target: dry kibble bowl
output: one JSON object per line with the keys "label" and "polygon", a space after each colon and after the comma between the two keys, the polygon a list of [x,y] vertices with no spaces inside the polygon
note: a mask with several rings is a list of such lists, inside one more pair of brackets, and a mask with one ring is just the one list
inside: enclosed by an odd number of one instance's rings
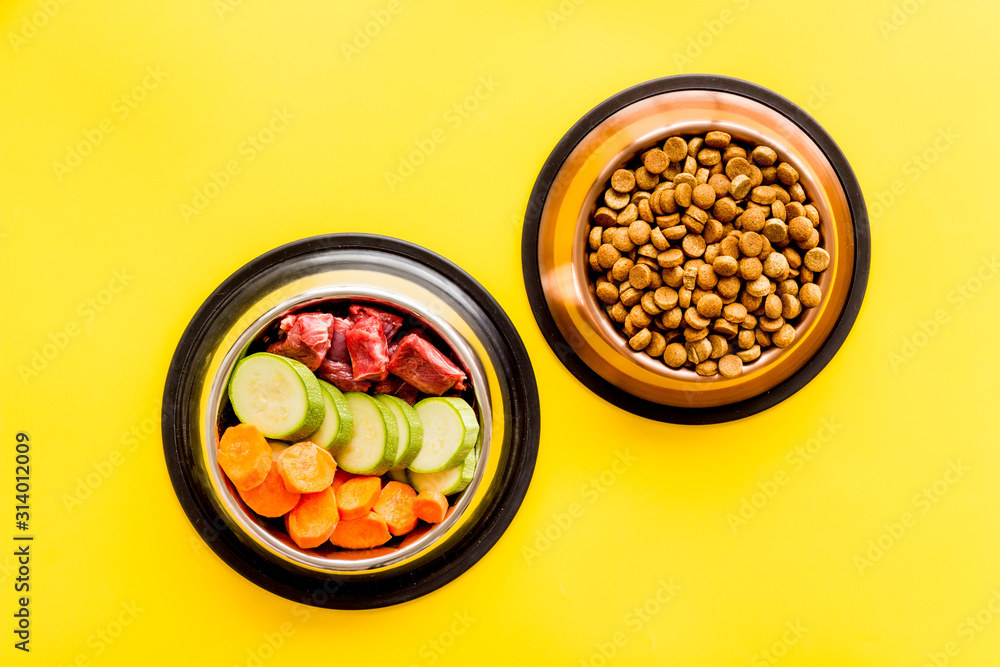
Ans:
{"label": "dry kibble bowl", "polygon": [[[532,310],[545,338],[563,364],[585,385],[606,400],[633,413],[660,421],[689,424],[717,423],[746,417],[775,405],[803,387],[831,360],[854,324],[865,292],[870,262],[870,242],[867,212],[860,187],[847,159],[826,131],[802,109],[774,92],[745,81],[720,76],[686,75],[657,79],[630,88],[599,104],[574,125],[553,150],[536,180],[525,217],[522,245],[522,268]],[[724,130],[736,140],[771,146],[800,173],[800,181],[821,215],[822,245],[831,255],[830,265],[816,280],[823,292],[822,304],[807,311],[798,321],[795,340],[788,348],[768,348],[736,378],[700,377],[688,368],[674,369],[642,352],[633,351],[607,315],[589,283],[587,237],[590,219],[612,173],[644,150],[674,135],[702,134],[712,130]]]}
{"label": "dry kibble bowl", "polygon": [[[479,283],[449,261],[421,247],[386,237],[358,234],[334,234],[294,242],[260,256],[234,273],[201,306],[182,336],[169,369],[163,400],[162,432],[167,466],[178,499],[201,539],[234,570],[269,591],[305,604],[345,610],[389,606],[423,595],[451,581],[478,561],[498,540],[519,508],[532,476],[539,439],[538,397],[531,365],[518,334],[501,308]],[[247,508],[216,462],[217,441],[226,424],[234,420],[226,390],[231,371],[242,356],[260,346],[261,334],[272,331],[283,314],[349,302],[389,307],[404,316],[404,326],[420,325],[465,370],[471,388],[463,394],[480,416],[479,461],[470,487],[451,498],[451,512],[441,524],[426,525],[379,548],[358,551],[338,550],[328,543],[315,549],[301,549],[288,538],[281,519],[263,519]]]}

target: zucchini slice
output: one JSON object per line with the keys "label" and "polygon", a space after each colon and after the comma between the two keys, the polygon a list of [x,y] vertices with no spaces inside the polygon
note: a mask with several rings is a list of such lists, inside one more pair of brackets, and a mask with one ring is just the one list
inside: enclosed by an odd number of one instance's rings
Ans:
{"label": "zucchini slice", "polygon": [[418,454],[408,466],[410,470],[420,473],[432,473],[455,467],[464,461],[477,440],[480,427],[475,413],[465,400],[455,397],[431,397],[416,403],[415,410],[423,426],[423,444]]}
{"label": "zucchini slice", "polygon": [[358,392],[348,392],[344,395],[353,416],[353,430],[351,438],[334,456],[338,465],[349,473],[379,476],[390,470],[395,460],[398,443],[398,431],[395,417],[381,402],[366,394]]}
{"label": "zucchini slice", "polygon": [[256,426],[265,437],[286,440],[297,440],[314,432],[324,420],[325,410],[322,391],[316,376],[303,364],[295,360],[263,352],[248,356],[238,363],[230,379],[228,390],[230,401],[237,416],[241,422]]}

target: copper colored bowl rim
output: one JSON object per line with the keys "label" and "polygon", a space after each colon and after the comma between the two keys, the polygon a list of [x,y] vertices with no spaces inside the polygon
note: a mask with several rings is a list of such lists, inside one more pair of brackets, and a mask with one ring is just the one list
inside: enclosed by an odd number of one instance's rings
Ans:
{"label": "copper colored bowl rim", "polygon": [[[531,307],[549,345],[567,368],[592,391],[625,410],[660,421],[695,424],[721,422],[741,418],[771,407],[804,386],[826,365],[840,347],[856,319],[865,292],[870,262],[870,243],[867,212],[858,182],[843,152],[815,120],[789,100],[750,82],[720,76],[684,75],[651,80],[618,93],[588,112],[558,143],[540,172],[529,200],[522,241],[522,267]],[[734,118],[734,136],[739,134],[740,112],[759,108],[765,121],[769,115],[779,124],[772,131],[792,145],[797,140],[811,150],[818,181],[823,181],[822,194],[838,215],[823,227],[831,255],[840,254],[840,275],[822,278],[835,287],[835,299],[822,315],[807,318],[800,327],[807,342],[793,362],[777,353],[747,368],[753,378],[734,390],[735,383],[694,377],[688,383],[681,374],[631,351],[593,304],[594,296],[580,293],[587,280],[586,262],[566,255],[583,246],[582,223],[570,219],[575,214],[585,223],[586,211],[602,181],[594,179],[595,169],[589,158],[607,172],[641,143],[651,143],[649,127],[662,128],[643,120],[656,116],[698,101],[698,95],[731,102],[724,112]],[[678,121],[695,132],[698,122],[681,114]],[[576,234],[572,249],[565,243],[568,231]],[[762,122],[758,118],[746,121],[746,128]],[[553,241],[555,233],[567,248]],[[564,278],[552,277],[570,271]]]}

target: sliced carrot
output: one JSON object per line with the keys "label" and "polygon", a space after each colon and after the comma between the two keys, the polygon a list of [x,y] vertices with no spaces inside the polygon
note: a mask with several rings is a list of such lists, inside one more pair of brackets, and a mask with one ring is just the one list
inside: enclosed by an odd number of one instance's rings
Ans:
{"label": "sliced carrot", "polygon": [[364,549],[376,547],[386,543],[391,537],[385,521],[372,511],[366,516],[356,519],[341,521],[337,524],[330,538],[330,542],[336,546],[348,549]]}
{"label": "sliced carrot", "polygon": [[290,446],[278,456],[278,468],[285,485],[290,492],[307,493],[317,493],[331,486],[336,470],[336,465],[331,455],[324,449],[307,440]]}
{"label": "sliced carrot", "polygon": [[443,521],[448,508],[448,502],[446,497],[440,492],[431,490],[427,490],[419,493],[413,503],[413,511],[416,517],[429,523],[439,523]]}
{"label": "sliced carrot", "polygon": [[319,546],[329,539],[339,522],[339,516],[336,504],[336,498],[332,490],[329,486],[319,492],[302,494],[298,503],[285,517],[286,529],[292,540],[301,548],[314,548]]}
{"label": "sliced carrot", "polygon": [[366,516],[380,496],[381,490],[381,478],[372,476],[358,476],[343,483],[335,492],[337,498],[338,510],[342,519],[348,520],[360,518]]}
{"label": "sliced carrot", "polygon": [[220,466],[238,490],[246,490],[256,487],[264,481],[271,467],[272,455],[271,449],[264,437],[254,425],[240,424],[227,429],[219,442],[217,450],[217,459]]}
{"label": "sliced carrot", "polygon": [[244,501],[253,511],[262,516],[273,518],[283,516],[294,508],[300,500],[300,494],[288,491],[285,486],[278,469],[276,461],[272,461],[271,467],[265,479],[260,485],[248,490],[238,490],[239,494]]}
{"label": "sliced carrot", "polygon": [[386,485],[372,511],[385,520],[389,530],[393,535],[399,536],[410,532],[416,527],[417,519],[413,508],[416,492],[408,485],[393,480]]}
{"label": "sliced carrot", "polygon": [[359,476],[345,470],[338,468],[336,471],[332,486],[335,492],[339,489],[342,484],[351,479]]}

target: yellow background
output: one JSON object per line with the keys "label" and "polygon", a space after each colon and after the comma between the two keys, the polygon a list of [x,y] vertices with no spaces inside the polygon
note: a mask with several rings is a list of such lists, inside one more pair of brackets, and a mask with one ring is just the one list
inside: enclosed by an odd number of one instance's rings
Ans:
{"label": "yellow background", "polygon": [[[1000,4],[988,2],[713,0],[706,2],[413,2],[306,2],[33,0],[0,7],[0,231],[2,390],[0,397],[0,661],[5,665],[248,665],[315,665],[605,664],[649,665],[925,665],[935,653],[938,664],[995,665],[1000,654],[1000,622],[987,606],[1000,587],[997,427],[998,331],[995,204]],[[373,612],[303,611],[242,579],[197,540],[169,485],[158,431],[159,404],[167,366],[182,330],[204,298],[237,267],[273,247],[308,235],[349,231],[377,232],[419,243],[459,263],[492,292],[518,327],[531,355],[541,394],[542,440],[534,479],[519,514],[496,547],[459,580],[417,601]],[[873,216],[872,269],[864,308],[841,352],[812,383],[780,406],[736,423],[697,428],[654,423],[617,410],[591,394],[558,363],[533,323],[520,276],[520,223],[534,178],[555,142],[593,105],[634,83],[681,72],[712,72],[750,79],[806,107],[840,144],[858,175]],[[13,438],[22,429],[32,440],[32,653],[13,650]],[[391,189],[385,175],[435,131],[442,139],[411,175]],[[240,170],[197,216],[181,212],[232,159]],[[294,116],[251,161],[240,145],[267,126],[276,110]],[[69,173],[53,166],[100,128],[111,128]],[[50,354],[36,377],[18,372],[45,350]],[[744,500],[759,505],[746,525],[733,524]],[[681,587],[666,603],[655,599],[661,581]],[[488,80],[467,118],[454,114]],[[914,497],[937,482],[936,503]],[[960,478],[948,473],[950,462],[967,468]],[[612,465],[626,451],[634,463]]]}

